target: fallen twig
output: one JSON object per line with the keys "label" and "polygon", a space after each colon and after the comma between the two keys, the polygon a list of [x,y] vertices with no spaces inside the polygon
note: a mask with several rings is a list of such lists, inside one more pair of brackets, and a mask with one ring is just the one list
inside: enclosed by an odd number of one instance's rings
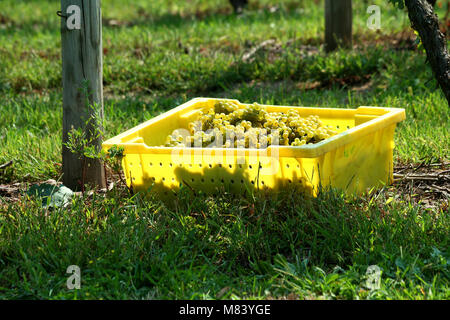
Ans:
{"label": "fallen twig", "polygon": [[11,161],[8,162],[4,164],[0,165],[0,169],[4,169],[12,165],[13,163],[12,159]]}
{"label": "fallen twig", "polygon": [[394,184],[406,194],[409,194],[410,199],[417,198],[424,200],[433,202],[443,200],[445,203],[450,197],[450,171],[448,167],[449,163],[447,162],[427,164],[423,162],[417,165],[406,164],[395,167],[394,180]]}
{"label": "fallen twig", "polygon": [[450,198],[450,190],[447,188],[438,186],[434,184],[428,187],[434,191],[434,192],[438,192],[443,194],[448,198]]}
{"label": "fallen twig", "polygon": [[260,51],[268,48],[269,47],[276,47],[275,51],[276,50],[280,50],[281,46],[273,39],[270,39],[263,42],[257,46],[253,48],[247,53],[245,53],[242,57],[242,61],[248,63],[253,62],[255,58],[255,55]]}
{"label": "fallen twig", "polygon": [[430,174],[394,174],[394,179],[414,181],[439,181],[440,179],[438,175]]}

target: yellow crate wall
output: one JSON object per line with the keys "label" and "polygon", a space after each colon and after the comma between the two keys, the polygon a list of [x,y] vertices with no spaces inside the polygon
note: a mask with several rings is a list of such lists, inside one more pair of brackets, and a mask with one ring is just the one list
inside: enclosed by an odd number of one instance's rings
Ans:
{"label": "yellow crate wall", "polygon": [[[397,123],[405,118],[403,109],[361,107],[357,109],[340,109],[298,108],[300,116],[318,115],[325,124],[333,126],[341,134],[316,145],[303,147],[270,147],[266,150],[208,149],[186,148],[182,150],[149,147],[164,143],[166,136],[176,129],[184,128],[198,117],[199,111],[213,108],[217,99],[202,99],[194,100],[135,128],[104,143],[105,150],[115,144],[125,147],[125,156],[122,163],[128,185],[136,191],[152,191],[162,196],[173,196],[182,185],[192,189],[214,194],[226,189],[241,194],[247,190],[258,189],[280,190],[290,188],[316,195],[320,187],[331,186],[353,194],[359,194],[370,188],[388,184],[392,181],[393,167],[394,132]],[[268,112],[286,111],[292,107],[266,106]],[[275,175],[267,171],[273,164],[277,169]],[[171,156],[174,151],[183,153],[178,157]]]}

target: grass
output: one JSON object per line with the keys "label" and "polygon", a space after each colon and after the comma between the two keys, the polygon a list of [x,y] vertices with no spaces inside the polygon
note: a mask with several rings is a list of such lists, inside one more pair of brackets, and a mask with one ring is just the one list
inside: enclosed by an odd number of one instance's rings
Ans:
{"label": "grass", "polygon": [[[131,199],[124,199],[114,192],[105,198],[75,199],[69,212],[63,209],[51,211],[41,208],[34,200],[26,199],[6,207],[7,215],[2,216],[2,233],[0,286],[3,298],[64,299],[78,298],[107,299],[149,298],[168,299],[215,299],[221,290],[224,298],[263,298],[293,295],[299,298],[363,299],[368,298],[449,299],[448,256],[441,250],[448,247],[449,219],[444,213],[434,214],[418,208],[396,204],[380,205],[363,201],[347,202],[338,193],[328,192],[315,199],[288,194],[276,199],[252,199],[234,198],[227,194],[214,198],[200,195],[194,198],[186,194],[180,197],[176,208],[170,209],[156,201],[143,201],[137,196]],[[80,266],[82,273],[82,288],[76,292],[65,289],[66,267],[72,264]],[[365,273],[368,265],[378,265],[383,271],[381,288],[375,291],[365,288]]]}
{"label": "grass", "polygon": [[[181,195],[176,208],[168,208],[156,199],[144,200],[138,195],[132,197],[115,188],[104,196],[76,197],[69,209],[48,210],[40,207],[38,200],[23,196],[16,203],[0,197],[0,299],[142,299],[279,298],[289,296],[304,299],[449,299],[449,214],[444,201],[433,209],[411,203],[401,196],[389,203],[386,189],[352,201],[333,191],[324,192],[316,200],[288,193],[275,198],[255,196],[236,198],[225,193],[218,197]],[[315,5],[310,1],[252,1],[250,8],[241,16],[233,15],[226,1],[213,0],[173,1],[136,1],[133,7],[123,0],[103,1],[104,29],[104,65],[106,136],[111,137],[194,97],[203,96],[236,98],[244,102],[349,108],[368,105],[406,108],[407,118],[396,130],[395,162],[410,163],[449,161],[449,108],[420,50],[399,49],[383,40],[408,28],[406,14],[381,0],[375,1],[382,9],[382,31],[376,34],[365,27],[367,16],[363,2],[354,2],[355,50],[343,50],[327,55],[320,50],[308,56],[307,51],[321,45],[323,30],[323,2]],[[0,173],[0,183],[29,182],[61,178],[61,76],[59,18],[52,14],[59,9],[59,1],[21,1],[3,0],[0,5],[0,164],[14,159],[14,166]],[[81,267],[83,288],[73,291],[66,289],[67,267],[74,264]],[[365,285],[366,270],[372,264],[383,269],[380,290],[369,290]],[[243,54],[267,39],[275,39],[281,49],[262,50],[253,61],[243,61]]]}

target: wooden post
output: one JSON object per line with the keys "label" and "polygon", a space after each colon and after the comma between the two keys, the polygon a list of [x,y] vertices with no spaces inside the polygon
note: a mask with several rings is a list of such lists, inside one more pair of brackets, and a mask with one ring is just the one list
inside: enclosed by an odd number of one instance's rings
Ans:
{"label": "wooden post", "polygon": [[337,46],[348,47],[352,46],[352,0],[325,0],[325,48],[327,52],[333,51],[339,47]]}
{"label": "wooden post", "polygon": [[72,153],[65,144],[68,140],[68,133],[73,129],[82,128],[91,144],[100,150],[102,139],[98,132],[102,132],[101,124],[103,119],[102,38],[101,5],[101,0],[61,0],[62,69],[63,89],[63,184],[74,190],[83,190],[83,184],[105,187],[104,177],[105,173],[101,161],[84,158],[77,154]]}

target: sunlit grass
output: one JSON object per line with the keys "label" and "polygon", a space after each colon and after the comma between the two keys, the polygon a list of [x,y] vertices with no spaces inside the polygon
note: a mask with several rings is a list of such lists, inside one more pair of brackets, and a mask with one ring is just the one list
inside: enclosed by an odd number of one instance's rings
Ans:
{"label": "sunlit grass", "polygon": [[[334,192],[325,193],[314,199],[288,194],[275,198],[234,197],[225,193],[218,197],[180,195],[176,208],[167,207],[156,199],[144,200],[116,188],[104,196],[94,194],[93,198],[75,198],[69,209],[42,209],[37,200],[24,197],[13,203],[0,195],[0,298],[45,299],[153,299],[276,298],[288,296],[305,299],[449,299],[449,214],[444,204],[433,209],[410,203],[401,197],[387,204],[384,192],[351,201]],[[407,119],[396,128],[394,161],[411,163],[449,161],[449,107],[425,61],[425,55],[418,50],[395,50],[387,44],[371,46],[377,37],[404,30],[409,25],[405,13],[394,8],[384,0],[371,1],[382,8],[382,29],[378,34],[367,30],[364,1],[354,1],[354,28],[358,38],[367,39],[352,51],[343,50],[327,55],[321,49],[323,31],[323,1],[292,1],[254,0],[244,15],[234,16],[226,0],[165,1],[138,1],[112,0],[103,2],[104,29],[105,138],[111,137],[197,96],[232,98],[245,102],[299,106],[354,108],[364,105],[406,108]],[[2,0],[0,4],[0,14],[6,23],[0,25],[0,165],[13,159],[13,166],[0,173],[0,183],[31,182],[61,178],[62,108],[59,17],[55,16],[61,1]],[[264,51],[249,63],[242,60],[243,54],[267,39],[275,39],[281,50]],[[82,269],[82,289],[74,292],[66,289],[67,266],[77,264]],[[365,285],[367,267],[375,264],[382,269],[381,289],[371,291]],[[308,56],[306,45],[317,47],[318,51]],[[359,83],[347,83],[354,78],[363,80]],[[305,90],[305,84],[313,85],[313,89]]]}

